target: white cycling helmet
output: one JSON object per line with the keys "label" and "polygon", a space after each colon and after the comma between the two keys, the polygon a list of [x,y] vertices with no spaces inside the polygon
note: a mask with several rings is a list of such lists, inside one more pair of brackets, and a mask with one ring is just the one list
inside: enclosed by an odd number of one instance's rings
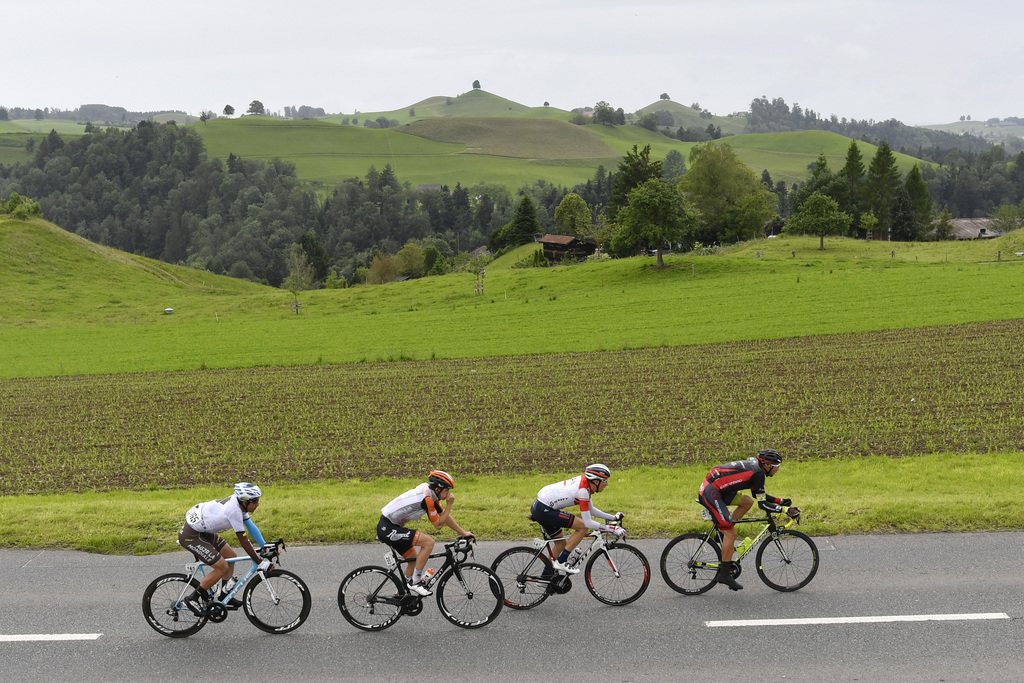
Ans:
{"label": "white cycling helmet", "polygon": [[610,469],[603,464],[597,463],[588,466],[585,470],[585,476],[588,481],[607,481],[611,475]]}
{"label": "white cycling helmet", "polygon": [[259,499],[262,495],[261,489],[253,483],[245,482],[236,483],[234,487],[234,494],[239,501],[246,501],[255,499]]}

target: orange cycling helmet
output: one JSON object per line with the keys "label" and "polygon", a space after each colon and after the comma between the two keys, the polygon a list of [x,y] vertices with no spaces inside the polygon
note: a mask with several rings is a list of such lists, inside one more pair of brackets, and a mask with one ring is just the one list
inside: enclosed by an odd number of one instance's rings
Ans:
{"label": "orange cycling helmet", "polygon": [[454,480],[448,473],[440,470],[432,470],[429,475],[428,482],[432,488],[450,489],[454,489]]}

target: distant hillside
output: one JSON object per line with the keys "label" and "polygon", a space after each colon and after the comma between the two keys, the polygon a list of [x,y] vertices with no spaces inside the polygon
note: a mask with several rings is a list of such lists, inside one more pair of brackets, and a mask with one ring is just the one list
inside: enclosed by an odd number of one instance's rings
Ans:
{"label": "distant hillside", "polygon": [[469,117],[457,119],[451,118],[421,120],[401,127],[400,131],[439,142],[464,144],[466,153],[523,158],[557,159],[609,158],[621,156],[586,128],[561,121],[541,119],[520,119],[489,117]]}
{"label": "distant hillside", "polygon": [[326,120],[338,123],[355,119],[359,121],[374,120],[379,117],[396,120],[400,123],[406,123],[422,119],[456,117],[490,117],[494,116],[518,118],[548,118],[567,121],[573,116],[570,112],[550,107],[529,107],[482,90],[471,90],[455,97],[445,96],[435,96],[396,110],[368,112],[358,112],[352,115],[335,115],[326,117]]}
{"label": "distant hillside", "polygon": [[183,293],[209,293],[232,294],[254,293],[268,289],[251,282],[168,264],[96,244],[42,220],[27,221],[0,219],[0,291],[5,292],[0,307],[0,325],[47,322],[99,322],[117,319],[123,322],[127,316],[154,317],[164,314],[164,308],[174,308]]}

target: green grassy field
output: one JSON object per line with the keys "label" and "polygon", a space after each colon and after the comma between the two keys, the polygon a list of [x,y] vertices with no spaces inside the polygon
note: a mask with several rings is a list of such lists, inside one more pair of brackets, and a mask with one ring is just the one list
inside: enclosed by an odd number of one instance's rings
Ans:
{"label": "green grassy field", "polygon": [[806,529],[818,534],[895,530],[1016,528],[1022,521],[990,495],[992,481],[1005,481],[1024,449],[1024,407],[1020,393],[1019,349],[1024,345],[1024,236],[1016,232],[986,242],[899,244],[830,239],[821,253],[814,238],[779,238],[738,245],[712,257],[670,256],[665,271],[642,257],[549,269],[511,269],[531,245],[488,266],[483,297],[475,294],[473,275],[451,275],[388,285],[304,293],[302,315],[291,313],[288,293],[142,259],[83,242],[42,221],[0,223],[0,501],[0,547],[69,547],[106,552],[150,552],[169,549],[183,509],[239,479],[255,479],[269,490],[260,526],[297,543],[366,540],[379,507],[431,467],[445,467],[460,477],[460,521],[487,537],[522,537],[534,533],[520,516],[544,481],[573,473],[591,460],[604,460],[617,471],[605,505],[625,509],[638,536],[668,535],[699,524],[689,499],[706,467],[771,444],[790,457],[774,489],[809,509]]}

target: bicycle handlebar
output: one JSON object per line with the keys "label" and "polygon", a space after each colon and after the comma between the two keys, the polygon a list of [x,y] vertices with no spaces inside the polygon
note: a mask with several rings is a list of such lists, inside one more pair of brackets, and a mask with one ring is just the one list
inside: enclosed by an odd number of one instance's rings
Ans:
{"label": "bicycle handlebar", "polygon": [[280,564],[281,553],[286,549],[286,545],[284,539],[280,537],[277,541],[269,542],[257,550],[258,555],[263,558],[272,562],[278,561],[275,564]]}

